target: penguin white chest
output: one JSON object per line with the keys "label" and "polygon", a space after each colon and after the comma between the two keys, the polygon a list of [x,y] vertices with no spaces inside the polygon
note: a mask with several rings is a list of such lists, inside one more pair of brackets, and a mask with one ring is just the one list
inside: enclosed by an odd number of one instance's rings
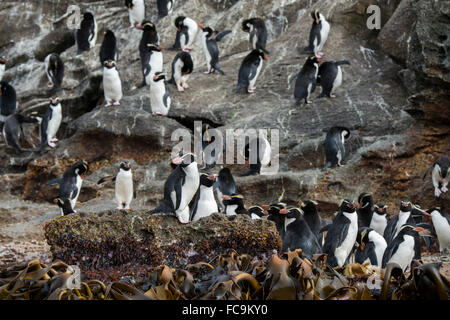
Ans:
{"label": "penguin white chest", "polygon": [[253,78],[252,79],[252,75],[250,73],[249,78],[250,78],[249,85],[250,88],[254,88],[255,84],[261,70],[263,64],[263,60],[260,56],[259,58],[259,62],[258,66],[256,70],[256,72]]}
{"label": "penguin white chest", "polygon": [[174,72],[173,76],[176,82],[178,83],[181,79],[182,76],[181,71],[182,67],[183,69],[184,63],[181,59],[177,59],[174,65]]}
{"label": "penguin white chest", "polygon": [[114,68],[109,69],[105,67],[104,69],[103,76],[103,84],[104,88],[105,100],[110,101],[114,100],[115,101],[119,101],[122,97],[122,87],[121,82],[118,71]]}
{"label": "penguin white chest", "polygon": [[338,66],[338,69],[336,77],[333,83],[333,86],[332,91],[336,90],[337,88],[341,86],[342,82],[342,70],[340,66]]}
{"label": "penguin white chest", "polygon": [[237,209],[238,205],[227,205],[225,211],[226,215],[236,215],[236,211],[235,210]]}
{"label": "penguin white chest", "polygon": [[432,220],[434,228],[435,228],[438,239],[440,250],[441,252],[446,248],[450,247],[450,226],[446,218],[444,217],[436,211],[434,211],[430,214],[432,215]]}
{"label": "penguin white chest", "polygon": [[146,83],[148,84],[152,83],[153,77],[154,76],[156,72],[162,72],[163,70],[163,56],[162,52],[154,51],[153,51],[150,57],[149,66],[150,64],[150,71],[148,75],[146,77]]}
{"label": "penguin white chest", "polygon": [[92,35],[90,36],[89,41],[90,48],[94,47],[96,42],[98,29],[97,23],[94,17],[94,31]]}
{"label": "penguin white chest", "polygon": [[144,0],[134,0],[133,2],[133,6],[129,11],[129,16],[130,24],[132,24],[132,25],[141,23],[145,18],[145,7]]}
{"label": "penguin white chest", "polygon": [[209,72],[211,68],[211,55],[208,49],[206,35],[204,34],[202,35],[203,49],[205,56],[207,64],[208,70]]}
{"label": "penguin white chest", "polygon": [[58,106],[49,106],[52,110],[51,118],[49,120],[47,130],[47,141],[49,141],[55,137],[58,130],[60,126],[62,119],[62,115],[61,104],[56,105]]}
{"label": "penguin white chest", "polygon": [[[53,83],[53,81],[51,75],[49,71],[49,66],[51,54],[48,54],[45,59],[44,62],[46,74],[49,81],[49,82]],[[1,67],[3,66],[4,69],[4,65],[1,65],[0,66],[0,70],[1,72]],[[1,76],[0,78],[1,80]]]}
{"label": "penguin white chest", "polygon": [[398,247],[396,252],[393,254],[388,263],[395,263],[399,264],[401,268],[405,271],[411,262],[413,258],[414,254],[414,239],[412,236],[408,235],[404,235],[404,241],[400,243]]}
{"label": "penguin white chest", "polygon": [[321,38],[320,44],[319,44],[317,49],[320,51],[322,50],[327,40],[330,29],[330,24],[327,22],[322,14],[320,14],[321,22],[321,28],[320,32]]}
{"label": "penguin white chest", "polygon": [[387,220],[383,214],[383,216],[376,213],[373,213],[372,219],[370,224],[370,228],[374,229],[378,234],[383,235],[384,233],[384,231],[387,225]]}
{"label": "penguin white chest", "polygon": [[[177,213],[185,210],[186,207],[188,207],[190,201],[191,201],[199,186],[199,175],[196,162],[193,162],[183,169],[186,173],[185,182],[182,188],[181,200],[179,210],[177,210]],[[189,210],[188,213],[189,215]]]}
{"label": "penguin white chest", "polygon": [[348,213],[344,212],[343,214],[349,219],[350,219],[350,223],[347,234],[346,234],[345,238],[339,247],[336,248],[335,252],[335,256],[337,260],[339,266],[343,266],[353,247],[357,237],[358,226],[357,217],[357,213]]}
{"label": "penguin white chest", "polygon": [[200,197],[197,204],[197,210],[193,219],[193,221],[195,221],[203,217],[205,217],[217,212],[218,212],[218,207],[216,202],[214,198],[213,188],[211,187],[207,187],[202,185],[201,187],[200,185]]}
{"label": "penguin white chest", "polygon": [[376,232],[370,232],[369,235],[369,240],[375,244],[375,252],[377,259],[377,266],[381,267],[382,263],[382,259],[386,248],[387,248],[387,244],[385,240],[382,235],[381,235]]}
{"label": "penguin white chest", "polygon": [[[74,199],[71,199],[70,198],[72,209],[74,209],[77,202],[78,197],[81,191],[82,184],[83,180],[79,175],[76,175],[76,182],[77,194],[76,194]],[[74,196],[72,194],[72,196],[71,198]]]}
{"label": "penguin white chest", "polygon": [[126,171],[124,170],[120,170],[116,177],[115,186],[115,193],[116,199],[119,205],[124,204],[127,206],[129,205],[132,199],[133,195],[133,183],[131,170]]}
{"label": "penguin white chest", "polygon": [[167,115],[170,108],[170,104],[171,100],[169,96],[168,96],[166,100],[167,106],[164,102],[164,98],[166,94],[166,87],[163,81],[159,81],[155,82],[152,80],[150,88],[151,111],[154,113],[159,113],[163,115]]}
{"label": "penguin white chest", "polygon": [[396,227],[396,231],[394,235],[394,238],[399,233],[401,226],[403,226],[407,221],[410,215],[410,212],[404,212],[400,211],[399,216],[399,218]]}
{"label": "penguin white chest", "polygon": [[[0,80],[2,80],[5,69],[5,64],[0,64]],[[48,72],[47,75],[48,77]],[[46,69],[47,71],[47,68]]]}
{"label": "penguin white chest", "polygon": [[186,17],[183,22],[184,25],[188,27],[189,42],[184,46],[182,48],[183,50],[186,46],[189,47],[193,44],[193,43],[197,34],[198,28],[198,24],[193,20],[187,17]]}

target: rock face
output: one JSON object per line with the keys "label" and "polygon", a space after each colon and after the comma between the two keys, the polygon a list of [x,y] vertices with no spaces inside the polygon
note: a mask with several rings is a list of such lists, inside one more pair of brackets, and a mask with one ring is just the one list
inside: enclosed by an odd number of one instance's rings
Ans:
{"label": "rock face", "polygon": [[201,261],[209,261],[230,249],[239,248],[240,252],[262,257],[270,255],[273,250],[281,250],[281,240],[278,234],[274,223],[267,220],[252,220],[247,216],[241,215],[228,217],[222,214],[215,214],[186,225],[181,225],[175,217],[156,215],[149,215],[144,212],[133,211],[124,213],[115,210],[92,214],[88,213],[75,214],[54,219],[44,226],[45,236],[50,247],[54,258],[62,260],[69,264],[77,264],[86,275],[107,272],[113,274],[117,272],[122,276],[131,274],[135,276],[163,264],[177,267]]}

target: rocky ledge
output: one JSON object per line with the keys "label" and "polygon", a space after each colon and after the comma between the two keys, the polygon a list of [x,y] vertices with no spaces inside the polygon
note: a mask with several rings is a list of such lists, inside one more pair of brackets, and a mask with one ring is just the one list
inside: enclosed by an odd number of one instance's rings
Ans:
{"label": "rocky ledge", "polygon": [[54,219],[44,225],[44,231],[54,259],[60,259],[71,265],[78,265],[84,277],[88,279],[118,280],[122,277],[131,276],[136,278],[144,275],[162,264],[166,264],[175,267],[181,267],[201,261],[211,261],[219,255],[233,249],[239,248],[240,252],[263,258],[269,257],[273,250],[281,250],[281,240],[273,222],[266,220],[252,220],[247,215],[231,216],[216,214],[185,225],[180,223],[175,217],[156,214],[151,216],[142,211],[132,211],[126,212],[114,210],[97,213],[79,213]]}

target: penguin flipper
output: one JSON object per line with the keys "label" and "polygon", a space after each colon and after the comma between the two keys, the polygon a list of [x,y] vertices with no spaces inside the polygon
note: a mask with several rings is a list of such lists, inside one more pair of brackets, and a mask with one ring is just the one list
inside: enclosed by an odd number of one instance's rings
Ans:
{"label": "penguin flipper", "polygon": [[182,195],[182,183],[181,181],[177,181],[179,182],[175,183],[174,188],[176,196],[176,201],[175,210],[179,209],[181,201]]}
{"label": "penguin flipper", "polygon": [[50,186],[58,184],[59,186],[62,183],[63,179],[64,178],[54,178],[56,179],[52,179],[49,183],[48,181],[47,186]]}
{"label": "penguin flipper", "polygon": [[338,61],[334,64],[336,64],[336,66],[345,65],[350,65],[350,62],[346,60],[341,60],[343,61]]}
{"label": "penguin flipper", "polygon": [[218,34],[215,38],[216,41],[221,41],[222,38],[233,31],[230,30],[226,30]]}
{"label": "penguin flipper", "polygon": [[369,259],[372,265],[378,265],[378,262],[375,250],[375,244],[371,242],[370,242],[366,245],[367,251],[367,256]]}
{"label": "penguin flipper", "polygon": [[108,177],[101,178],[97,183],[97,184],[101,184],[107,181],[114,181],[116,180],[116,176],[106,176]]}

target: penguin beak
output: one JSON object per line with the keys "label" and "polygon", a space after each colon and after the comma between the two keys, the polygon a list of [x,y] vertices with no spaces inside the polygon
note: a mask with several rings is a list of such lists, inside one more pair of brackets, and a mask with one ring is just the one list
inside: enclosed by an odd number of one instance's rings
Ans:
{"label": "penguin beak", "polygon": [[183,160],[179,157],[177,157],[173,159],[172,162],[173,164],[177,165],[181,163],[182,161]]}
{"label": "penguin beak", "polygon": [[212,181],[215,181],[216,180],[216,176],[213,174],[209,176],[208,179]]}
{"label": "penguin beak", "polygon": [[222,195],[222,197],[221,198],[225,200],[231,200],[231,197],[228,195]]}
{"label": "penguin beak", "polygon": [[181,32],[182,29],[181,28],[177,28],[177,31],[180,32]]}
{"label": "penguin beak", "polygon": [[317,58],[318,63],[322,63],[323,60],[319,58],[318,60]]}
{"label": "penguin beak", "polygon": [[166,48],[164,46],[160,45],[157,47],[159,50],[163,50]]}
{"label": "penguin beak", "polygon": [[80,176],[83,180],[85,178],[85,174],[80,174]]}
{"label": "penguin beak", "polygon": [[425,211],[422,213],[426,216],[432,217],[431,216],[431,214],[426,211]]}
{"label": "penguin beak", "polygon": [[139,24],[135,26],[137,27],[135,28],[139,29],[143,29],[142,25],[140,24]]}
{"label": "penguin beak", "polygon": [[363,251],[365,247],[365,245],[363,242],[360,246],[360,250]]}
{"label": "penguin beak", "polygon": [[282,209],[278,212],[281,214],[287,214],[288,212],[289,211],[285,208]]}
{"label": "penguin beak", "polygon": [[418,232],[423,232],[425,229],[421,227],[417,227],[413,229]]}
{"label": "penguin beak", "polygon": [[267,211],[269,209],[269,205],[262,205],[261,207],[265,210]]}
{"label": "penguin beak", "polygon": [[263,59],[266,61],[270,60],[269,59],[265,54]]}
{"label": "penguin beak", "polygon": [[202,24],[198,24],[198,28],[199,27],[203,29],[204,27],[204,25]]}
{"label": "penguin beak", "polygon": [[54,99],[53,98],[51,102],[53,103],[51,104],[56,104],[58,102]]}
{"label": "penguin beak", "polygon": [[318,19],[315,20],[317,25],[318,24],[320,23],[320,20]]}
{"label": "penguin beak", "polygon": [[5,64],[8,60],[7,58],[2,58],[2,60]]}

